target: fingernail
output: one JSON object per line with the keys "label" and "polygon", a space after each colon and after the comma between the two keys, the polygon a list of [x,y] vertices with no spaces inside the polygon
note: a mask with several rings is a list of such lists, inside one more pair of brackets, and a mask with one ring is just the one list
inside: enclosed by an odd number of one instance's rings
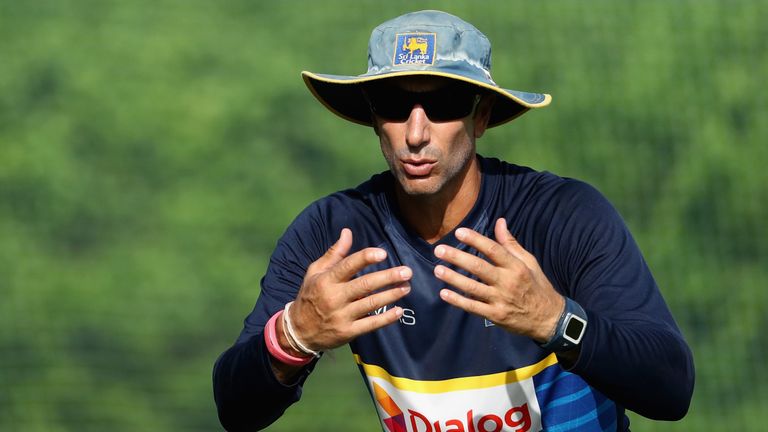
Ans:
{"label": "fingernail", "polygon": [[440,291],[440,296],[443,300],[447,300],[450,296],[451,294],[449,290],[444,289]]}
{"label": "fingernail", "polygon": [[406,293],[410,292],[411,288],[410,284],[405,286],[401,287],[401,290],[405,293]]}
{"label": "fingernail", "polygon": [[375,252],[375,259],[379,260],[383,260],[386,256],[386,252],[382,250],[379,250]]}
{"label": "fingernail", "polygon": [[462,239],[466,237],[468,234],[468,232],[466,228],[460,228],[456,230],[455,235],[458,239]]}
{"label": "fingernail", "polygon": [[437,276],[441,276],[443,275],[445,271],[444,272],[444,267],[440,266],[436,266],[434,271]]}
{"label": "fingernail", "polygon": [[436,247],[434,252],[437,257],[442,257],[445,253],[445,247],[441,245]]}
{"label": "fingernail", "polygon": [[395,315],[399,317],[403,315],[403,309],[399,307],[395,309]]}
{"label": "fingernail", "polygon": [[399,271],[399,275],[400,275],[402,279],[406,280],[406,279],[410,278],[412,273],[410,269],[406,267],[407,268],[404,268]]}

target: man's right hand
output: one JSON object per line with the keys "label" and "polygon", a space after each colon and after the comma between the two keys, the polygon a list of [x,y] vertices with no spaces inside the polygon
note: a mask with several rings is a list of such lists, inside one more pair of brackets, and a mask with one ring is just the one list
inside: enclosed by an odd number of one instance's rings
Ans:
{"label": "man's right hand", "polygon": [[[366,267],[386,260],[386,251],[379,248],[367,248],[347,256],[352,245],[352,232],[345,227],[336,243],[321,257],[309,266],[298,294],[290,310],[290,319],[297,338],[307,347],[316,351],[325,351],[345,344],[357,337],[396,322],[403,314],[402,308],[396,307],[379,314],[369,313],[392,303],[407,295],[410,290],[411,269],[403,266],[377,271],[355,278],[356,274]],[[281,346],[291,352],[290,345],[284,345],[281,337]],[[282,329],[278,328],[279,337]]]}

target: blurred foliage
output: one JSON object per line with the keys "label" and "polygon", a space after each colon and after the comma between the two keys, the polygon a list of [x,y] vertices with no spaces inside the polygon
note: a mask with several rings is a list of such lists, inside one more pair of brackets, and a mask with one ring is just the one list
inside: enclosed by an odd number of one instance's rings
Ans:
{"label": "blurred foliage", "polygon": [[[0,0],[0,431],[219,431],[211,394],[210,371],[216,356],[232,343],[257,296],[259,280],[276,239],[295,215],[313,199],[359,183],[385,168],[373,132],[334,117],[312,98],[299,77],[300,70],[348,74],[364,73],[368,35],[377,23],[414,9],[439,8],[466,18],[487,34],[494,44],[494,78],[508,88],[552,93],[554,104],[486,134],[479,146],[483,154],[585,180],[600,188],[626,217],[695,353],[698,372],[695,398],[688,417],[680,423],[656,423],[632,415],[633,430],[759,430],[768,400],[768,377],[760,365],[767,355],[768,259],[767,91],[760,81],[768,71],[768,6],[765,1],[713,0],[618,2],[606,0],[386,2],[362,1],[176,1]],[[346,348],[337,350],[309,380],[304,397],[271,430],[378,430],[375,412]]]}

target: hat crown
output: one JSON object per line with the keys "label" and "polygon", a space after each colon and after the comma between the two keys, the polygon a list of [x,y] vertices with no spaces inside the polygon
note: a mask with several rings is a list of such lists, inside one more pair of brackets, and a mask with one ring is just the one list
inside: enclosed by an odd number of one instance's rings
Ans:
{"label": "hat crown", "polygon": [[329,109],[345,119],[368,126],[372,126],[371,106],[359,86],[366,83],[408,75],[437,76],[466,82],[475,86],[482,92],[490,92],[497,95],[491,108],[488,127],[493,127],[514,119],[531,109],[547,106],[552,98],[546,94],[525,92],[500,88],[491,77],[491,44],[487,37],[472,25],[457,17],[441,11],[427,10],[406,14],[390,20],[376,27],[371,34],[368,49],[368,71],[358,76],[320,74],[304,71],[302,75],[310,91]]}
{"label": "hat crown", "polygon": [[491,45],[487,37],[471,24],[453,15],[441,11],[428,10],[405,14],[383,23],[372,31],[368,49],[368,71],[365,75],[375,75],[403,71],[455,70],[475,76],[479,79],[492,82],[490,73],[491,63]]}

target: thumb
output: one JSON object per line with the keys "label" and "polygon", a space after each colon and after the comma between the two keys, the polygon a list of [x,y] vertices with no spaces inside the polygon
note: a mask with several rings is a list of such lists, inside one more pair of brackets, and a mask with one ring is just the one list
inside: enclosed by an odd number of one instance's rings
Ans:
{"label": "thumb", "polygon": [[497,241],[508,249],[510,248],[507,246],[513,243],[517,243],[515,238],[511,234],[508,229],[506,221],[504,218],[499,218],[496,222],[494,232]]}
{"label": "thumb", "polygon": [[531,269],[538,268],[538,264],[534,256],[524,249],[514,236],[509,232],[505,218],[499,218],[496,222],[494,232],[497,241],[510,253],[516,258],[522,261],[525,265]]}
{"label": "thumb", "polygon": [[352,231],[348,228],[343,228],[337,241],[327,250],[325,254],[316,261],[313,264],[317,271],[325,271],[339,262],[347,256],[351,248],[353,241]]}

